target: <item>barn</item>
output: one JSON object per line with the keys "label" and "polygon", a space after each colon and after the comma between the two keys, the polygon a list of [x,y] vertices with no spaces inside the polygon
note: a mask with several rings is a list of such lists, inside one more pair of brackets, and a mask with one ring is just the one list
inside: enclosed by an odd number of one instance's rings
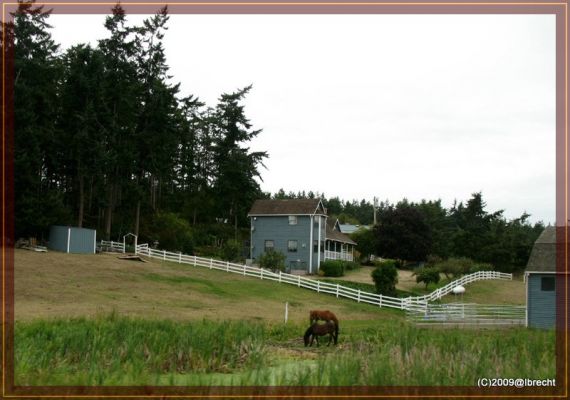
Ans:
{"label": "barn", "polygon": [[96,249],[96,231],[91,229],[65,226],[51,226],[50,231],[48,249],[71,253],[95,254]]}
{"label": "barn", "polygon": [[[539,328],[555,328],[557,309],[556,304],[556,292],[557,280],[562,283],[563,274],[556,272],[557,258],[557,233],[555,227],[547,227],[541,234],[535,242],[525,272],[526,291],[527,303],[527,326]],[[560,246],[559,257],[564,255],[563,240],[564,235],[559,235],[558,246]]]}

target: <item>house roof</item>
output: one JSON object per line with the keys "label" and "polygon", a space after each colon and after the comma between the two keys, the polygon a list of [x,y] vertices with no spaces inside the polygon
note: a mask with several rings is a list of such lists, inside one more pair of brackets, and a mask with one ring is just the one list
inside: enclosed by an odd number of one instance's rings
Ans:
{"label": "house roof", "polygon": [[334,229],[337,224],[338,220],[333,221],[331,220],[327,220],[326,233],[325,235],[327,240],[332,240],[350,244],[356,245],[356,243],[346,235],[338,230]]}
{"label": "house roof", "polygon": [[[558,237],[558,245],[564,245],[565,241],[564,228],[562,227],[558,228],[558,236],[556,227],[547,227],[544,230],[535,242],[528,261],[526,269],[527,272],[556,272],[556,266],[557,254],[556,250],[557,242],[557,235]],[[559,252],[562,259],[564,256],[563,252]]]}
{"label": "house roof", "polygon": [[[248,214],[249,216],[260,215],[314,215],[320,205],[322,206],[321,200],[317,198],[318,199],[296,199],[274,200],[256,200],[252,206]],[[326,215],[324,210],[316,214]]]}

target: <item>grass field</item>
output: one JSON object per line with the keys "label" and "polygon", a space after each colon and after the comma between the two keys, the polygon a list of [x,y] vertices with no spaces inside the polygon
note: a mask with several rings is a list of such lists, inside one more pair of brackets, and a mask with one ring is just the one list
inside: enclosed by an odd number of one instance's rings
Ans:
{"label": "grass field", "polygon": [[[486,304],[511,304],[524,305],[526,301],[525,285],[521,275],[515,275],[511,281],[505,280],[490,280],[474,282],[465,286],[466,290],[465,294],[459,296],[449,295],[442,298],[441,302],[464,302]],[[445,285],[450,282],[441,273],[441,280],[438,285],[430,285],[426,290],[424,284],[417,284],[411,270],[398,270],[398,281],[396,289],[407,296],[420,296],[430,293],[437,288]],[[364,266],[358,269],[345,272],[345,276],[336,278],[332,278],[328,277],[324,279],[331,282],[338,281],[345,281],[373,285],[374,283],[371,277],[371,273],[375,267]],[[371,286],[362,286],[361,290],[370,290]]]}
{"label": "grass field", "polygon": [[[415,327],[406,322],[402,312],[349,301],[290,286],[208,269],[152,260],[147,263],[118,260],[116,255],[68,255],[54,252],[40,253],[17,250],[15,254],[15,375],[17,384],[26,385],[383,385],[474,385],[477,378],[485,376],[551,378],[555,375],[554,332],[522,328],[498,329],[435,329]],[[301,338],[308,324],[308,311],[313,308],[327,308],[336,313],[341,322],[338,346],[304,348]],[[289,323],[283,324],[284,301],[289,302]],[[475,288],[472,292],[487,296],[484,290]]]}
{"label": "grass field", "polygon": [[238,319],[280,322],[284,319],[285,302],[289,302],[289,319],[295,321],[308,321],[308,310],[315,308],[328,308],[341,318],[350,315],[350,319],[378,319],[399,317],[399,313],[344,299],[338,299],[295,287],[219,271],[151,259],[148,263],[120,260],[113,254],[89,255],[64,254],[55,252],[39,253],[22,250],[15,250],[15,315],[17,320],[46,319],[62,317],[85,317],[116,312],[121,315],[155,319],[193,320],[206,318],[215,320]]}

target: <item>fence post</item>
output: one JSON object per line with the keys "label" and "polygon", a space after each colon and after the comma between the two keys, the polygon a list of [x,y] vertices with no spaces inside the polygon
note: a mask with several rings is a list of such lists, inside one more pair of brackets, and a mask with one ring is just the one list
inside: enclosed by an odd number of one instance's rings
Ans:
{"label": "fence post", "polygon": [[260,268],[260,279],[263,280],[263,268]]}
{"label": "fence post", "polygon": [[281,283],[281,277],[282,271],[279,271],[279,283]]}
{"label": "fence post", "polygon": [[243,274],[245,277],[246,273],[246,267],[244,263],[243,268]]}
{"label": "fence post", "polygon": [[286,324],[288,320],[288,302],[286,302],[285,305],[285,317],[284,319]]}
{"label": "fence post", "polygon": [[339,284],[337,284],[336,287],[336,296],[338,299],[339,295]]}
{"label": "fence post", "polygon": [[194,262],[193,263],[195,267],[197,264],[197,258],[195,254],[194,256]]}
{"label": "fence post", "polygon": [[163,260],[166,260],[166,250],[163,250]]}
{"label": "fence post", "polygon": [[300,275],[298,275],[298,287],[300,287]]}
{"label": "fence post", "polygon": [[382,294],[380,294],[379,297],[379,307],[382,307]]}
{"label": "fence post", "polygon": [[211,257],[210,261],[210,265],[209,266],[211,270],[213,266],[213,260]]}
{"label": "fence post", "polygon": [[227,261],[226,264],[226,272],[229,272],[229,261]]}
{"label": "fence post", "polygon": [[358,291],[357,302],[360,302],[360,294],[361,290],[359,288]]}
{"label": "fence post", "polygon": [[320,293],[320,281],[317,281],[317,292]]}
{"label": "fence post", "polygon": [[179,252],[179,263],[181,263],[181,258],[182,254],[183,253]]}

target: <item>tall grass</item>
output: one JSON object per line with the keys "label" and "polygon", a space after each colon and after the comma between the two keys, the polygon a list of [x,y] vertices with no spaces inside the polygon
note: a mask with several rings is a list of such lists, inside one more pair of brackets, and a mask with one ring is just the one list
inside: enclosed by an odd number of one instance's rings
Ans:
{"label": "tall grass", "polygon": [[519,328],[495,330],[427,329],[396,321],[347,321],[341,324],[339,347],[304,348],[301,338],[305,326],[243,322],[195,322],[151,321],[119,317],[114,315],[93,319],[74,319],[17,323],[15,333],[16,384],[34,385],[74,384],[91,385],[323,385],[474,385],[480,377],[504,377],[553,378],[555,374],[554,332]]}

